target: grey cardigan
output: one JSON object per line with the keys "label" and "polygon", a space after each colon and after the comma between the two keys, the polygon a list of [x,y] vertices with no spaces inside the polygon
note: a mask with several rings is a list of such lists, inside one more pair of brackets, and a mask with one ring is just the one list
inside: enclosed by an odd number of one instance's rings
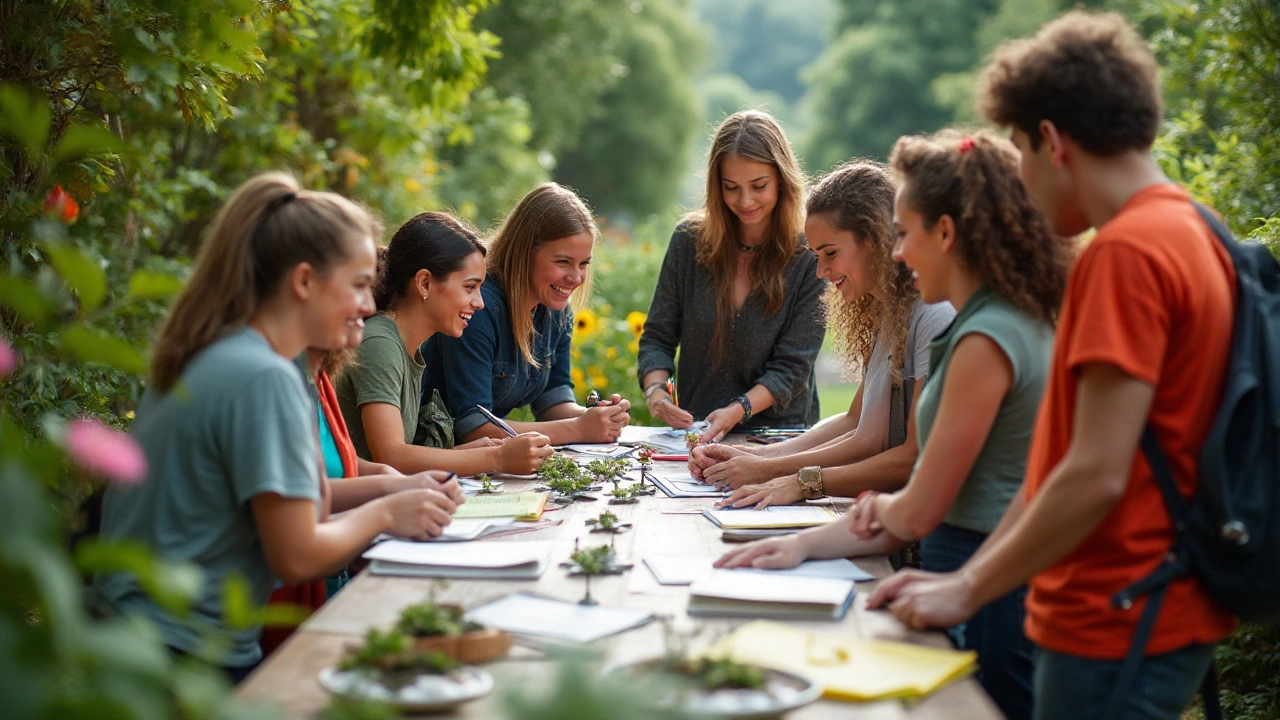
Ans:
{"label": "grey cardigan", "polygon": [[[765,386],[777,400],[773,407],[756,415],[740,426],[741,430],[763,427],[807,427],[821,418],[813,369],[825,332],[825,314],[821,299],[827,284],[816,276],[817,257],[801,244],[784,271],[785,295],[783,307],[773,315],[765,316],[765,298],[753,289],[730,325],[719,367],[713,367],[711,341],[714,336],[717,308],[713,275],[696,260],[696,231],[692,222],[678,224],[669,244],[639,345],[638,372],[641,379],[650,371],[661,369],[675,372],[680,406],[700,420],[757,384]],[[680,349],[678,368],[675,359],[677,345]]]}

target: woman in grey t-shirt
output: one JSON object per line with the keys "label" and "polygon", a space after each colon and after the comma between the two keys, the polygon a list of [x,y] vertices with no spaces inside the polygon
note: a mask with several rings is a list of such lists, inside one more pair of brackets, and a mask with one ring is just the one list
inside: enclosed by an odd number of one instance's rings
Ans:
{"label": "woman in grey t-shirt", "polygon": [[862,161],[838,169],[823,178],[811,191],[807,204],[806,232],[811,250],[817,255],[817,275],[832,283],[826,294],[829,324],[848,367],[861,372],[862,381],[849,409],[792,440],[758,449],[711,445],[694,448],[690,464],[691,472],[706,481],[736,490],[725,502],[736,506],[789,504],[803,498],[797,471],[809,466],[821,466],[825,493],[850,497],[868,489],[893,490],[905,484],[917,455],[914,431],[907,420],[928,370],[928,342],[948,325],[954,314],[949,304],[922,304],[908,271],[890,258],[895,237],[892,224],[894,188],[885,166]]}

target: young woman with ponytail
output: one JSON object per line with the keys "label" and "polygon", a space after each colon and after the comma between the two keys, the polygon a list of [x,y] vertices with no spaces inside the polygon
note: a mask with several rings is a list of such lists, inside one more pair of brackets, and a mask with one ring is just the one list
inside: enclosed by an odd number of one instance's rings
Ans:
{"label": "young woman with ponytail", "polygon": [[242,678],[260,661],[259,627],[227,627],[222,615],[223,582],[235,575],[247,582],[252,603],[263,605],[277,580],[295,584],[334,574],[382,532],[423,539],[440,534],[462,496],[456,482],[395,493],[364,504],[337,520],[326,522],[329,498],[318,462],[315,411],[293,359],[308,348],[341,349],[371,311],[378,225],[363,209],[335,194],[302,190],[291,176],[272,172],[240,186],[221,210],[155,345],[151,381],[139,405],[131,432],[146,453],[149,469],[147,481],[135,487],[112,486],[105,494],[101,530],[104,541],[142,541],[165,559],[191,562],[205,569],[205,583],[188,619],[177,618],[150,596],[132,573],[101,573],[93,581],[101,596],[120,612],[141,614],[153,620],[175,654],[193,653],[202,648],[210,633],[226,639],[228,650],[221,662],[233,681]]}
{"label": "young woman with ponytail", "polygon": [[[1017,152],[1011,143],[987,131],[968,135],[948,130],[935,135],[900,138],[889,160],[898,181],[895,217],[898,239],[893,255],[912,271],[924,302],[950,301],[958,311],[953,324],[930,344],[930,372],[913,415],[922,452],[907,487],[893,494],[866,493],[855,503],[849,522],[751,546],[727,555],[717,563],[723,566],[787,567],[807,557],[835,557],[881,553],[920,538],[923,569],[942,573],[958,569],[994,530],[1022,484],[1031,433],[1048,373],[1053,331],[1072,255],[1071,243],[1055,235],[1019,180]],[[1029,718],[1032,710],[1031,645],[1023,632],[1025,586],[989,603],[964,625],[950,629],[958,646],[978,652],[979,679],[1006,717]],[[878,590],[868,601],[869,608],[884,603],[884,593]]]}
{"label": "young woman with ponytail", "polygon": [[455,447],[453,422],[438,394],[432,393],[424,403],[419,401],[425,365],[418,347],[437,334],[459,338],[485,304],[481,291],[485,278],[486,249],[474,230],[448,214],[428,211],[410,219],[395,233],[389,246],[382,250],[378,283],[374,293],[378,313],[368,319],[355,361],[337,378],[336,393],[357,454],[367,460],[385,464],[405,473],[441,468],[464,475],[494,472],[530,474],[553,452],[545,436],[532,431],[500,440],[484,438]]}

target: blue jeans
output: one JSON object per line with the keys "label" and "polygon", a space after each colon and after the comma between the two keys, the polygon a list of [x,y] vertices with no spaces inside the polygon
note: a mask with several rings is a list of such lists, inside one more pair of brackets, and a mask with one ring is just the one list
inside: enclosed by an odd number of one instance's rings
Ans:
{"label": "blue jeans", "polygon": [[[1014,720],[1030,720],[1033,704],[1033,645],[1023,632],[1025,589],[1024,585],[986,605],[964,624],[948,629],[948,634],[957,648],[976,651],[978,658],[977,678],[1004,715]],[[974,553],[986,538],[986,534],[943,524],[921,541],[922,569],[933,572],[952,572],[959,569]]]}
{"label": "blue jeans", "polygon": [[[1121,661],[1103,661],[1087,659],[1038,648],[1035,661],[1035,720],[1072,720],[1102,716],[1121,666]],[[1181,650],[1145,658],[1122,714],[1123,720],[1177,720],[1199,688],[1214,657],[1215,644],[1189,646]]]}

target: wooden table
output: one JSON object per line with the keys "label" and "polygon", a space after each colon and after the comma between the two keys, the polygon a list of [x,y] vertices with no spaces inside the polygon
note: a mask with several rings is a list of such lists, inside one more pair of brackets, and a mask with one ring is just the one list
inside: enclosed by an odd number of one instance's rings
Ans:
{"label": "wooden table", "polygon": [[[584,580],[569,576],[557,564],[567,559],[578,537],[584,549],[609,542],[606,533],[589,533],[584,521],[607,509],[634,525],[631,531],[617,536],[614,543],[620,558],[636,567],[623,575],[592,578],[592,594],[602,605],[646,608],[713,636],[744,624],[745,620],[690,619],[685,612],[688,586],[659,586],[642,562],[643,557],[660,555],[717,556],[732,546],[720,540],[720,529],[698,514],[675,514],[670,511],[702,509],[712,505],[708,499],[671,499],[660,492],[631,505],[607,505],[604,497],[595,502],[579,502],[544,514],[544,519],[561,520],[560,526],[484,542],[539,539],[556,541],[551,567],[537,581],[452,580],[436,599],[471,607],[513,592],[530,592],[577,602],[583,596]],[[358,643],[369,627],[391,627],[404,607],[424,601],[439,580],[378,576],[363,571],[301,626],[299,630],[238,688],[239,698],[275,705],[288,717],[314,717],[331,699],[316,681],[319,670],[337,663],[348,646]],[[851,703],[822,700],[787,716],[796,720],[847,718],[886,720],[909,718],[913,720],[1000,718],[999,712],[974,679],[967,677],[910,706],[898,701]],[[835,636],[897,640],[937,647],[949,646],[941,633],[909,631],[887,612],[866,610],[865,602],[875,583],[860,583],[854,606],[842,622],[791,623],[797,627]],[[536,651],[517,647],[509,659],[485,666],[496,678],[498,690],[486,698],[464,705],[455,715],[467,718],[501,718],[500,694],[504,687],[550,679],[553,666]],[[610,661],[623,661],[659,656],[663,649],[661,624],[653,623],[602,641]],[[891,569],[883,558],[861,558],[857,564],[881,578]],[[534,481],[506,480],[503,491],[514,492],[535,487]],[[659,470],[683,471],[683,463],[659,463]]]}

